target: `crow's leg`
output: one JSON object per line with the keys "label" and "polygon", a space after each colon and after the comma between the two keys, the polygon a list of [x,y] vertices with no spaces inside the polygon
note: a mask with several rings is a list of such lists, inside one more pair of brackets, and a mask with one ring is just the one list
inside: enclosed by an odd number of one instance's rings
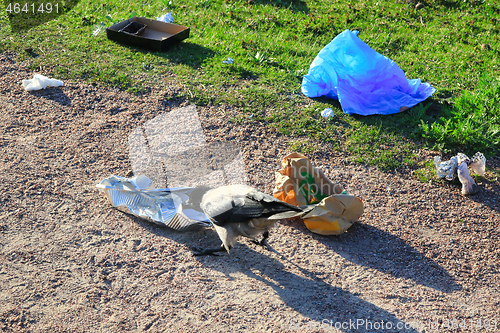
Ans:
{"label": "crow's leg", "polygon": [[269,237],[269,231],[266,230],[263,234],[263,236],[261,240],[260,241],[254,240],[252,240],[253,243],[264,247],[269,250],[269,248],[266,241]]}
{"label": "crow's leg", "polygon": [[200,256],[211,255],[217,256],[219,255],[215,253],[218,252],[222,252],[227,251],[222,243],[221,247],[213,249],[207,249],[202,251],[199,249],[195,249],[199,252],[196,252],[192,255],[196,256]]}
{"label": "crow's leg", "polygon": [[261,244],[262,245],[263,245],[269,237],[269,231],[266,230],[263,234],[263,237],[261,241],[260,240]]}

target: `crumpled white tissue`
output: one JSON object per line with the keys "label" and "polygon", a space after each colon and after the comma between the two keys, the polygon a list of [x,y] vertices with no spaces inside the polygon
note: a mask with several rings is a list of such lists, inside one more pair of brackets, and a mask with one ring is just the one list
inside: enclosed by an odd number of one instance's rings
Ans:
{"label": "crumpled white tissue", "polygon": [[59,80],[49,78],[40,74],[34,74],[34,75],[33,79],[26,80],[22,80],[22,84],[26,91],[30,91],[44,89],[49,86],[53,87],[62,86],[63,86],[63,82]]}
{"label": "crumpled white tissue", "polygon": [[335,117],[333,110],[331,108],[327,108],[325,109],[321,112],[321,116],[325,118],[330,118],[328,117],[332,118]]}
{"label": "crumpled white tissue", "polygon": [[171,11],[156,19],[159,21],[160,21],[168,23],[173,23],[174,21],[173,14],[172,16],[172,11]]}

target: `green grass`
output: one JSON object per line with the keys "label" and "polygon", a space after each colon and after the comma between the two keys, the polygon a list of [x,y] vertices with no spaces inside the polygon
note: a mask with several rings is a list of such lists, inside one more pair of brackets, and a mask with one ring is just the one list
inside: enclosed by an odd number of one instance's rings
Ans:
{"label": "green grass", "polygon": [[472,154],[475,151],[483,151],[490,155],[498,153],[498,148],[500,144],[500,78],[489,78],[485,76],[479,80],[477,90],[472,92],[466,91],[455,100],[455,104],[451,107],[447,106],[443,108],[439,120],[425,123],[422,119],[420,126],[423,137],[433,144],[435,148],[446,151],[456,148],[461,148],[462,151]]}
{"label": "green grass", "polygon": [[[297,137],[292,147],[309,153],[324,145],[349,151],[355,161],[379,166],[382,170],[392,170],[404,167],[418,168],[423,165],[417,158],[417,149],[427,147],[451,154],[461,151],[469,154],[479,150],[490,156],[498,153],[500,120],[499,98],[500,4],[485,1],[441,0],[427,0],[423,9],[417,10],[412,2],[371,0],[352,2],[329,0],[244,0],[124,1],[82,0],[66,13],[51,21],[21,33],[12,32],[5,11],[0,12],[0,52],[15,52],[18,59],[24,61],[34,70],[41,68],[58,79],[81,79],[123,89],[138,94],[146,92],[150,86],[177,86],[176,94],[164,98],[185,98],[198,105],[227,104],[235,109],[234,122],[249,120],[276,127],[281,133]],[[311,100],[300,93],[301,81],[316,54],[341,31],[355,28],[361,30],[360,37],[374,49],[392,59],[404,70],[408,78],[418,78],[433,85],[438,90],[433,98],[405,112],[389,116],[348,116],[343,113],[338,102],[322,98]],[[190,38],[166,52],[152,52],[108,41],[104,32],[92,36],[96,25],[119,21],[134,15],[152,18],[162,15],[165,6],[173,11],[175,22],[191,27]],[[337,116],[332,120],[321,119],[320,111],[327,107],[332,107]],[[233,65],[222,64],[229,56],[235,60]],[[304,144],[309,139],[314,139],[315,144]]]}
{"label": "green grass", "polygon": [[416,170],[415,170],[414,174],[419,181],[423,183],[427,183],[432,180],[436,178],[435,166],[433,162],[432,161],[428,161],[424,163],[424,165],[420,168]]}

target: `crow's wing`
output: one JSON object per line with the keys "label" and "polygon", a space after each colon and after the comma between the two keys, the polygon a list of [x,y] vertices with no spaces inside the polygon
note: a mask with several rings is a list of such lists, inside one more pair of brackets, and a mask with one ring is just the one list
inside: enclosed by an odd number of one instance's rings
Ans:
{"label": "crow's wing", "polygon": [[261,206],[263,208],[262,212],[261,217],[265,217],[269,219],[276,220],[291,218],[299,216],[303,213],[302,209],[298,207],[282,201],[278,199],[273,196],[266,194],[255,189],[250,190],[246,196],[253,201],[257,201]]}
{"label": "crow's wing", "polygon": [[264,204],[270,204],[268,207],[276,212],[292,211],[296,211],[298,212],[303,210],[298,207],[293,205],[282,201],[268,194],[259,191],[253,188],[249,187],[249,192],[247,193],[247,197],[255,201],[260,202]]}
{"label": "crow's wing", "polygon": [[278,215],[274,218],[276,214],[293,211],[294,212],[303,212],[300,208],[283,202],[271,196],[245,185],[229,185],[208,191],[203,198],[201,207],[207,216],[211,219],[214,224],[221,226],[228,223],[237,223],[246,222],[255,218],[270,218],[277,220],[289,217],[288,215],[284,216]]}

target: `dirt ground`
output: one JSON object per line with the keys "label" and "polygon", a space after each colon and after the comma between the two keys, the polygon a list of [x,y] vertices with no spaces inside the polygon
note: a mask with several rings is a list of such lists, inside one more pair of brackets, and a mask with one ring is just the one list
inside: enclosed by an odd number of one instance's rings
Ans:
{"label": "dirt ground", "polygon": [[[187,102],[176,98],[177,88],[169,87],[136,96],[118,90],[90,85],[77,81],[66,81],[65,86],[27,93],[19,82],[32,77],[33,72],[7,54],[0,57],[0,107],[2,118],[0,125],[0,330],[4,332],[435,332],[500,332],[500,207],[499,158],[487,160],[489,171],[479,184],[480,192],[472,197],[463,197],[457,184],[441,182],[421,183],[407,171],[383,173],[369,167],[349,162],[346,154],[323,147],[307,157],[331,179],[364,200],[365,212],[359,221],[341,236],[322,236],[311,233],[300,220],[283,221],[270,233],[269,250],[242,239],[228,255],[193,257],[192,247],[214,247],[220,244],[216,232],[209,228],[183,233],[150,223],[113,209],[95,185],[110,175],[128,176],[131,169],[128,153],[128,138],[132,129]],[[255,122],[229,123],[235,111],[224,105],[197,107],[207,140],[238,143],[243,154],[250,185],[272,194],[275,173],[292,140]],[[434,153],[422,150],[420,158],[431,159]]]}

